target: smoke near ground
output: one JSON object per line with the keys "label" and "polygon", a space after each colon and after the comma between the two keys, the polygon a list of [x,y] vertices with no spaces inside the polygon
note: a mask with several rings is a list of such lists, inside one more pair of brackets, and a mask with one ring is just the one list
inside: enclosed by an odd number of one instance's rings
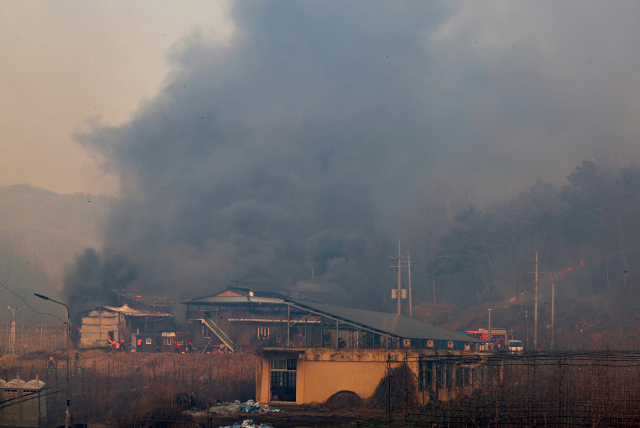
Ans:
{"label": "smoke near ground", "polygon": [[[115,204],[100,251],[87,250],[66,273],[65,290],[70,299],[85,304],[102,299],[106,290],[124,285],[180,298],[209,293],[233,279],[275,282],[284,286],[349,291],[363,303],[378,306],[393,279],[386,269],[388,252],[395,249],[407,214],[421,188],[433,177],[454,185],[470,181],[479,184],[478,197],[486,201],[527,188],[538,175],[560,179],[606,139],[618,140],[623,151],[636,130],[629,115],[618,115],[617,124],[627,125],[623,138],[607,119],[628,108],[628,95],[640,91],[631,74],[621,71],[617,77],[630,84],[625,91],[606,91],[598,76],[609,71],[597,59],[619,60],[604,41],[593,45],[591,68],[576,82],[571,73],[584,67],[575,56],[563,57],[581,38],[561,35],[562,22],[550,18],[540,10],[525,11],[506,5],[496,10],[503,19],[465,3],[309,3],[238,3],[233,12],[237,34],[228,47],[212,44],[203,30],[182,41],[168,56],[174,70],[165,87],[154,99],[144,102],[129,124],[114,128],[96,121],[92,131],[78,136],[78,141],[107,158],[107,167],[121,177],[122,199]],[[522,30],[519,21],[532,18],[542,33],[549,30],[559,38],[544,38],[546,45]],[[604,16],[604,20],[618,22],[622,33],[634,27],[624,14]],[[602,99],[615,108],[603,113],[589,104]],[[590,20],[598,11],[590,6],[575,12]],[[572,126],[579,117],[582,128]]]}

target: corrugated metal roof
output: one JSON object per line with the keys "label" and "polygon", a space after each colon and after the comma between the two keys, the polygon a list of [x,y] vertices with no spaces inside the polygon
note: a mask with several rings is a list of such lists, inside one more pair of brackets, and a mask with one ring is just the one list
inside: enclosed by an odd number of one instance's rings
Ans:
{"label": "corrugated metal roof", "polygon": [[246,281],[239,281],[233,280],[234,285],[228,289],[249,290],[260,293],[269,293],[274,295],[271,297],[280,297],[314,302],[319,303],[340,305],[338,304],[348,304],[353,303],[353,297],[345,293],[333,292],[334,293],[325,292],[298,290],[288,288],[271,283]]}
{"label": "corrugated metal roof", "polygon": [[172,317],[172,315],[164,313],[132,309],[127,305],[120,307],[103,306],[102,307],[111,311],[121,313],[128,316],[144,316],[167,317]]}
{"label": "corrugated metal roof", "polygon": [[339,318],[399,337],[410,339],[443,340],[447,341],[474,342],[480,343],[484,341],[411,318],[401,315],[365,310],[310,302],[302,301],[292,301],[300,306],[306,307]]}
{"label": "corrugated metal roof", "polygon": [[118,296],[130,299],[141,303],[146,305],[153,306],[169,306],[174,303],[168,298],[164,296],[158,296],[144,295],[140,294],[138,290],[112,289]]}

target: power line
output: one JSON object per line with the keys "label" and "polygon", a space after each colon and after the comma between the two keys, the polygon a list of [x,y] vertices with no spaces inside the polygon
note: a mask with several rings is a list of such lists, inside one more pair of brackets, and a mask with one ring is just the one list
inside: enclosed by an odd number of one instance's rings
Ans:
{"label": "power line", "polygon": [[43,315],[47,315],[55,318],[59,320],[64,323],[66,323],[67,322],[58,317],[49,313],[38,311],[31,307],[27,301],[21,296],[9,288],[4,284],[0,281],[0,285],[15,295],[23,301],[25,302],[25,303],[29,308],[35,312]]}

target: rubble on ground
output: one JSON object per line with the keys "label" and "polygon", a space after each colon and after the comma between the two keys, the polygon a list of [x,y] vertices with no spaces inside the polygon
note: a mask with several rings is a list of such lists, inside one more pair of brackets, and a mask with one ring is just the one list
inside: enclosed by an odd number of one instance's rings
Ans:
{"label": "rubble on ground", "polygon": [[209,413],[210,412],[218,414],[243,413],[265,413],[280,412],[281,410],[277,408],[273,408],[267,405],[263,405],[253,400],[249,400],[245,403],[241,403],[241,402],[237,400],[232,403],[224,403],[217,406],[214,406],[209,409]]}
{"label": "rubble on ground", "polygon": [[262,406],[261,404],[252,400],[248,400],[247,402],[240,405],[240,413],[263,413],[280,412],[280,409],[271,407],[267,405]]}
{"label": "rubble on ground", "polygon": [[219,405],[211,407],[209,410],[209,412],[220,414],[238,413],[240,410],[240,402],[241,401],[237,400],[232,403],[223,403]]}
{"label": "rubble on ground", "polygon": [[240,424],[234,424],[231,426],[226,426],[222,427],[222,426],[219,428],[274,428],[269,425],[259,424],[260,425],[255,425],[252,420],[245,420]]}

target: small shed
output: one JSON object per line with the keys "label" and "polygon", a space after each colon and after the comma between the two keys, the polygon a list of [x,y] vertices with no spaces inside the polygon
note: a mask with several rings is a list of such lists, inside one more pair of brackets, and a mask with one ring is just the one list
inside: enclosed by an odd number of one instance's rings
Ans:
{"label": "small shed", "polygon": [[188,332],[165,332],[167,331],[161,333],[162,339],[162,343],[161,348],[162,352],[175,352],[176,347],[175,346],[176,341],[179,345],[179,353],[182,353],[186,351],[186,345],[189,343],[191,334]]}
{"label": "small shed", "polygon": [[133,330],[142,328],[146,329],[148,323],[154,323],[173,317],[168,313],[152,312],[133,309],[126,304],[121,307],[101,306],[85,312],[81,314],[81,319],[79,348],[83,348],[106,347],[110,346],[109,339],[119,342],[124,339],[127,344],[133,338],[130,332]]}
{"label": "small shed", "polygon": [[[156,352],[156,347],[160,348],[162,341],[161,333],[145,332],[135,333],[134,336],[135,345],[136,352]],[[138,340],[142,341],[139,349],[137,343]]]}
{"label": "small shed", "polygon": [[81,320],[79,348],[83,348],[104,347],[109,346],[109,339],[119,341],[119,336],[120,314],[104,307],[98,307],[84,313]]}
{"label": "small shed", "polygon": [[18,378],[12,380],[8,382],[0,381],[0,393],[3,402],[0,412],[0,424],[4,426],[38,426],[42,423],[46,422],[46,399],[44,391],[45,383],[41,381],[36,376],[36,379],[26,382]]}

